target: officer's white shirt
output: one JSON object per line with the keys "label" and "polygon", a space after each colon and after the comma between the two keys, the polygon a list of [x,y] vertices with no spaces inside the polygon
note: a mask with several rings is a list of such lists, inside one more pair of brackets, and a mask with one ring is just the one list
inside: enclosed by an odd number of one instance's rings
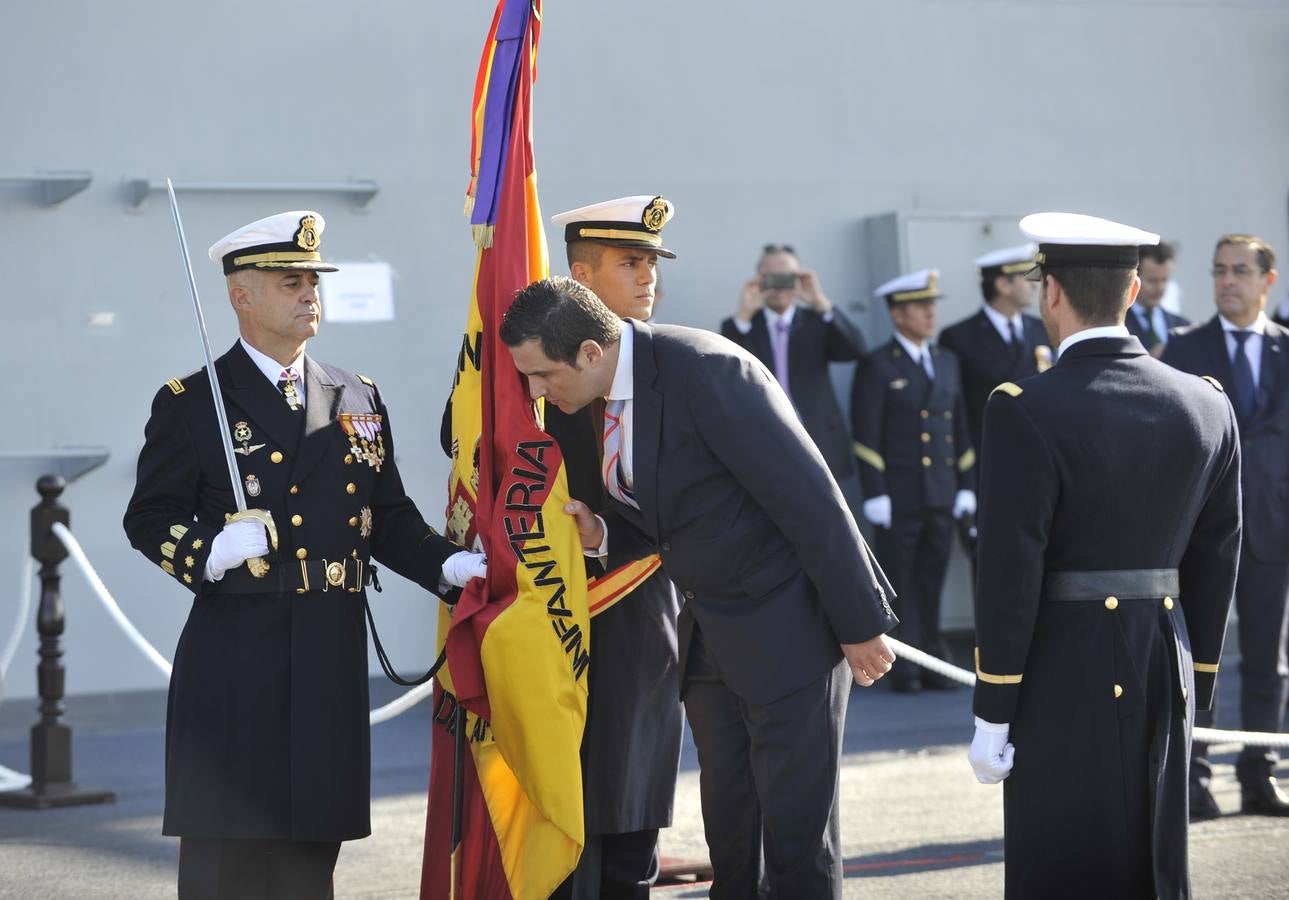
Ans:
{"label": "officer's white shirt", "polygon": [[304,355],[303,350],[291,363],[285,366],[252,346],[243,338],[239,338],[240,343],[257,367],[265,376],[276,391],[283,369],[291,369],[297,374],[296,389],[301,407],[305,407],[306,397],[303,363]]}
{"label": "officer's white shirt", "polygon": [[1075,333],[1064,339],[1058,347],[1057,355],[1058,359],[1068,348],[1082,341],[1106,337],[1131,337],[1130,333],[1125,325],[1114,325],[1110,326],[1103,326],[1091,327]]}
{"label": "officer's white shirt", "polygon": [[1233,357],[1236,346],[1236,339],[1230,336],[1230,331],[1245,330],[1252,332],[1250,336],[1244,340],[1244,351],[1252,371],[1254,387],[1257,388],[1260,383],[1260,367],[1261,363],[1263,338],[1266,328],[1267,318],[1264,312],[1260,312],[1254,323],[1246,329],[1241,329],[1220,315],[1218,317],[1224,333],[1228,359]]}
{"label": "officer's white shirt", "polygon": [[[620,435],[620,463],[628,489],[634,485],[633,453],[632,438],[634,433],[633,422],[633,353],[634,329],[625,321],[622,325],[619,347],[619,354],[613,382],[605,400],[625,400],[619,425]],[[599,437],[603,442],[603,423],[597,423],[600,427]]]}
{"label": "officer's white shirt", "polygon": [[1130,307],[1129,315],[1135,315],[1143,326],[1153,328],[1161,343],[1166,345],[1168,341],[1168,326],[1164,310],[1161,304],[1148,311],[1137,303]]}
{"label": "officer's white shirt", "polygon": [[896,339],[909,355],[911,359],[925,370],[930,378],[934,379],[935,370],[930,355],[930,341],[925,341],[920,344],[916,344],[897,331],[893,334]]}
{"label": "officer's white shirt", "polygon": [[1005,316],[986,303],[982,305],[982,309],[989,320],[993,325],[1006,344],[1010,345],[1012,340],[1011,326],[1014,324],[1019,335],[1024,339],[1024,331],[1022,315],[1018,312],[1009,318]]}

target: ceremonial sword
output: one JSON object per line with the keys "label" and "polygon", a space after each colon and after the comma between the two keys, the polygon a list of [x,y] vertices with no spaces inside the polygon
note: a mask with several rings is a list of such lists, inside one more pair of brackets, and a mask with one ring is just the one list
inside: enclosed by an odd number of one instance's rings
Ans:
{"label": "ceremonial sword", "polygon": [[[258,521],[266,528],[272,550],[276,551],[278,546],[277,532],[270,511],[261,509],[248,509],[230,433],[220,385],[215,367],[178,205],[171,179],[166,177],[167,191],[195,311],[199,337],[204,356],[218,423],[218,429],[231,481],[237,512],[226,514],[226,523],[249,519]],[[246,565],[252,576],[262,579],[268,572],[271,564],[261,556],[246,559]]]}

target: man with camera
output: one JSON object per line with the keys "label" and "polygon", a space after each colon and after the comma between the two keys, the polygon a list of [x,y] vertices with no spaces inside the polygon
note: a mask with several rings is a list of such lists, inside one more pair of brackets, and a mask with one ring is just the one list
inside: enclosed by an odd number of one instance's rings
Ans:
{"label": "man with camera", "polygon": [[792,246],[771,244],[764,247],[757,268],[757,276],[744,284],[735,315],[722,323],[720,333],[760,359],[774,375],[789,396],[801,422],[820,451],[839,485],[854,478],[855,468],[847,430],[829,375],[828,363],[859,360],[866,350],[863,336],[851,320],[826,297],[814,272],[802,268]]}

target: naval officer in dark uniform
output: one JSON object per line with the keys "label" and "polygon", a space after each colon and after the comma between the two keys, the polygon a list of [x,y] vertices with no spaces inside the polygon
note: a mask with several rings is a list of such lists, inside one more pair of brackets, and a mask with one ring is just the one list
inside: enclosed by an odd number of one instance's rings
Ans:
{"label": "naval officer in dark uniform", "polygon": [[[304,351],[319,324],[318,273],[337,270],[320,256],[323,216],[307,210],[266,217],[232,233],[210,248],[211,260],[222,264],[242,338],[215,363],[231,433],[221,436],[206,369],[169,381],[155,396],[124,525],[131,544],[193,595],[193,604],[176,649],[167,716],[164,834],[181,837],[178,893],[181,900],[318,900],[329,896],[340,842],[368,836],[370,775],[365,589],[376,580],[371,558],[438,594],[486,572],[481,555],[464,551],[432,531],[405,492],[395,461],[389,415],[373,381],[316,361]],[[236,509],[223,443],[232,443],[248,506],[271,513],[277,550],[260,520],[225,520]],[[257,557],[267,562],[267,572],[256,578],[249,569]]]}
{"label": "naval officer in dark uniform", "polygon": [[[681,746],[682,714],[678,676],[677,620],[680,598],[655,557],[611,556],[602,561],[588,558],[588,574],[601,577],[610,588],[601,601],[593,586],[587,723],[582,748],[586,844],[575,875],[553,896],[578,900],[646,898],[658,874],[657,838],[659,829],[670,825]],[[671,203],[660,197],[641,195],[598,203],[556,215],[551,221],[564,231],[570,275],[595,293],[617,317],[646,321],[653,315],[658,258],[676,258],[663,244],[662,229],[675,213]],[[550,402],[545,407],[545,427],[561,447],[572,497],[599,513],[607,504],[601,468],[605,417],[601,403],[567,414]],[[613,581],[624,581],[635,588],[614,589]]]}
{"label": "naval officer in dark uniform", "polygon": [[956,354],[962,372],[963,388],[972,446],[980,453],[984,408],[989,395],[998,384],[1031,376],[1050,367],[1052,359],[1048,336],[1040,319],[1026,312],[1033,307],[1037,292],[1034,283],[1024,277],[1033,266],[1034,244],[1024,244],[987,253],[974,261],[979,273],[983,303],[978,313],[943,329],[937,343]]}
{"label": "naval officer in dark uniform", "polygon": [[[940,296],[936,271],[924,270],[888,281],[874,292],[887,303],[896,332],[891,340],[875,349],[857,368],[852,395],[852,424],[864,495],[863,514],[876,528],[874,549],[898,596],[896,608],[901,624],[892,635],[937,657],[948,657],[939,628],[941,595],[951,547],[954,520],[975,513],[975,454],[968,435],[962,377],[955,354],[930,342],[935,330],[935,302]],[[932,672],[919,673],[913,663],[897,659],[891,674],[893,690],[913,693],[925,687],[950,689],[954,684]]]}
{"label": "naval officer in dark uniform", "polygon": [[1218,382],[1178,372],[1153,359],[1122,323],[1136,292],[1138,245],[1156,242],[1158,236],[1093,217],[1048,213],[1024,218],[1020,228],[1040,245],[1034,274],[1042,280],[1040,310],[1058,353],[1056,366],[1041,375],[998,386],[986,406],[981,481],[979,571],[976,595],[977,675],[974,702],[977,730],[968,758],[982,784],[1004,779],[1006,893],[1007,898],[1190,897],[1187,864],[1187,758],[1195,709],[1209,707],[1235,580],[1240,541],[1240,452],[1234,412]]}

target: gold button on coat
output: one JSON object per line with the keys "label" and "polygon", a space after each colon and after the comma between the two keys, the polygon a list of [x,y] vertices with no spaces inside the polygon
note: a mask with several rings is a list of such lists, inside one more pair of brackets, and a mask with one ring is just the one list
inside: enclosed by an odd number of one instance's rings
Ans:
{"label": "gold button on coat", "polygon": [[1163,601],[1164,608],[1171,611],[1173,609],[1174,603],[1173,599],[1170,597],[1165,597]]}
{"label": "gold button on coat", "polygon": [[1120,698],[1123,693],[1123,688],[1118,684],[1114,684],[1114,695],[1116,699]]}
{"label": "gold button on coat", "polygon": [[1113,596],[1110,596],[1105,599],[1104,603],[1106,610],[1116,610],[1119,603],[1117,598]]}
{"label": "gold button on coat", "polygon": [[925,467],[930,467],[932,464],[932,460],[928,457],[923,456],[922,461],[922,465]]}
{"label": "gold button on coat", "polygon": [[345,489],[347,493],[353,495],[356,491],[356,485],[352,482],[347,484]]}
{"label": "gold button on coat", "polygon": [[344,465],[351,465],[353,462],[353,458],[352,454],[346,454],[343,459]]}
{"label": "gold button on coat", "polygon": [[306,559],[308,555],[307,549],[303,548],[299,548],[296,552],[296,558],[302,560]]}
{"label": "gold button on coat", "polygon": [[276,463],[281,463],[284,458],[283,454],[279,451],[273,451],[270,456],[271,462]]}
{"label": "gold button on coat", "polygon": [[921,418],[926,419],[929,417],[929,411],[924,409],[920,411]]}
{"label": "gold button on coat", "polygon": [[923,432],[921,436],[921,440],[925,443],[929,443],[931,439],[930,433]]}
{"label": "gold button on coat", "polygon": [[302,515],[296,514],[292,516],[291,521],[292,525],[298,527],[302,525],[303,520]]}
{"label": "gold button on coat", "polygon": [[298,485],[292,485],[289,489],[289,493],[293,495],[298,494],[299,490]]}
{"label": "gold button on coat", "polygon": [[348,521],[349,526],[356,527],[359,523],[358,517],[350,517]]}

